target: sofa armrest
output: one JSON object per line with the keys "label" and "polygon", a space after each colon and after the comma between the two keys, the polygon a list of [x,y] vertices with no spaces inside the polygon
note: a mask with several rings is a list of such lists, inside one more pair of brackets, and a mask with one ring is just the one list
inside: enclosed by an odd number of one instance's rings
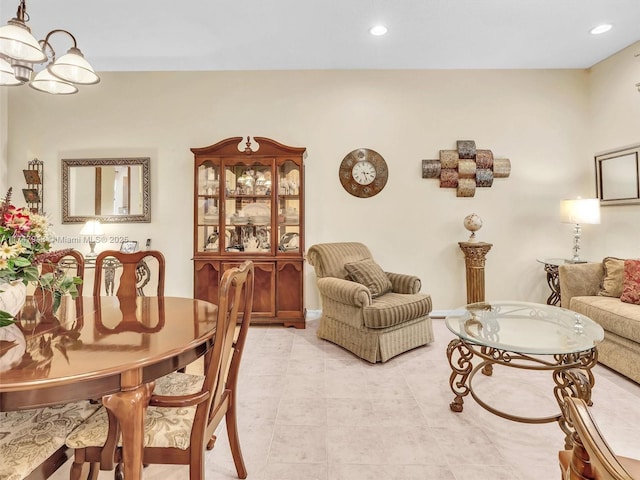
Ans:
{"label": "sofa armrest", "polygon": [[571,298],[575,296],[593,296],[598,294],[604,274],[603,263],[583,263],[581,264],[564,264],[559,266],[559,277],[561,300],[561,306],[569,309]]}
{"label": "sofa armrest", "polygon": [[321,296],[325,296],[337,302],[348,305],[352,305],[361,307],[371,305],[372,299],[369,289],[363,285],[352,281],[331,277],[326,277],[317,279],[317,286]]}
{"label": "sofa armrest", "polygon": [[389,272],[385,272],[390,281],[392,285],[392,291],[396,293],[407,294],[414,294],[419,293],[421,286],[421,280],[416,276]]}

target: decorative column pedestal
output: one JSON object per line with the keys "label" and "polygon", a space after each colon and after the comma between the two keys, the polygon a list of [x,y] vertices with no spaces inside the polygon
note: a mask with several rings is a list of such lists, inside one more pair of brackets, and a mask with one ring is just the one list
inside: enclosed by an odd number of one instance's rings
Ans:
{"label": "decorative column pedestal", "polygon": [[492,247],[492,244],[483,242],[458,242],[461,249],[465,255],[466,275],[467,303],[485,302],[485,279],[484,275],[485,259],[486,255]]}

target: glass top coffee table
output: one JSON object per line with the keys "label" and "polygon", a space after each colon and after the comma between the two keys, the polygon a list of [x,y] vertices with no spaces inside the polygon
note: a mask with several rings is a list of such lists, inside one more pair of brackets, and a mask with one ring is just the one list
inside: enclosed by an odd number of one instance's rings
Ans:
{"label": "glass top coffee table", "polygon": [[[497,301],[469,304],[446,317],[446,325],[457,337],[450,342],[447,349],[447,356],[451,367],[450,386],[455,396],[449,407],[455,412],[463,412],[463,397],[470,394],[479,405],[497,415],[510,420],[527,423],[546,423],[557,421],[566,435],[564,444],[568,449],[571,445],[570,432],[562,413],[563,399],[568,395],[582,398],[589,404],[594,381],[592,369],[597,363],[596,345],[604,339],[603,328],[587,317],[569,310],[549,305],[512,301]],[[552,372],[554,383],[554,395],[560,407],[560,413],[551,416],[532,418],[513,415],[503,412],[487,404],[473,391],[472,380],[478,371],[491,377],[494,365],[498,365],[529,370],[547,370]]]}

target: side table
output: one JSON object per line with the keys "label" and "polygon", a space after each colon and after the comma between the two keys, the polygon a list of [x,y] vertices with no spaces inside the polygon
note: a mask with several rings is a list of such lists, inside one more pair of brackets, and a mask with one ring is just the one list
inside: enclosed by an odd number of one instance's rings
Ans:
{"label": "side table", "polygon": [[547,282],[551,292],[546,302],[549,305],[558,305],[561,301],[561,295],[559,279],[559,266],[566,263],[572,263],[571,261],[561,258],[546,258],[544,259],[537,259],[537,262],[544,264],[544,268],[547,275]]}
{"label": "side table", "polygon": [[485,260],[486,255],[491,248],[493,244],[482,242],[458,242],[459,245],[465,256],[467,297],[467,303],[485,302],[485,278],[484,274]]}

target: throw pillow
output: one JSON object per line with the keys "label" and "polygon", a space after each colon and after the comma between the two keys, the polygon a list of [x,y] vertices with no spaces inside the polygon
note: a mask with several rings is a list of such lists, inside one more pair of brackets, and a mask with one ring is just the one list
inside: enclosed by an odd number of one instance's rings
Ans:
{"label": "throw pillow", "polygon": [[348,263],[343,266],[345,268],[352,280],[365,286],[370,290],[372,298],[378,297],[392,290],[391,282],[381,267],[371,259],[361,260],[362,261]]}
{"label": "throw pillow", "polygon": [[640,305],[640,260],[626,260],[624,263],[624,280],[622,292],[620,299],[622,302]]}
{"label": "throw pillow", "polygon": [[597,295],[613,297],[620,297],[622,293],[622,288],[624,277],[624,264],[625,260],[623,259],[612,257],[605,257],[603,260],[604,276]]}

